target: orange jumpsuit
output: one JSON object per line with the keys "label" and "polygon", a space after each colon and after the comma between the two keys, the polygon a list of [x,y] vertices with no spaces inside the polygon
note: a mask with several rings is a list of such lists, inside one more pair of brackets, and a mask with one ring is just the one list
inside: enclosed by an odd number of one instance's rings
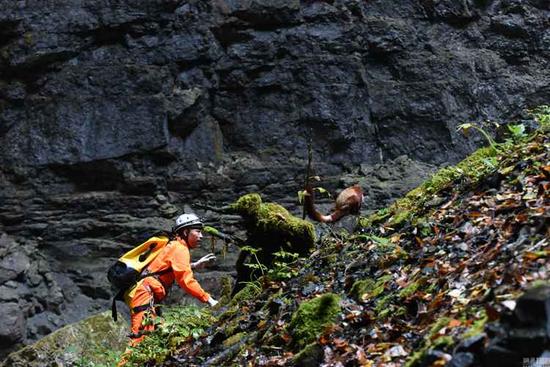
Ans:
{"label": "orange jumpsuit", "polygon": [[[132,288],[125,296],[131,312],[131,330],[133,337],[130,345],[135,346],[143,339],[144,335],[139,334],[143,331],[149,331],[154,329],[154,325],[142,325],[145,314],[149,312],[153,318],[156,314],[153,304],[162,301],[175,280],[184,291],[203,302],[206,303],[210,295],[202,289],[198,282],[194,279],[190,264],[190,256],[189,249],[186,243],[174,240],[169,242],[166,246],[146,269],[151,273],[171,269],[171,271],[155,276],[147,277],[137,283],[136,287]],[[139,310],[133,310],[138,306]]]}

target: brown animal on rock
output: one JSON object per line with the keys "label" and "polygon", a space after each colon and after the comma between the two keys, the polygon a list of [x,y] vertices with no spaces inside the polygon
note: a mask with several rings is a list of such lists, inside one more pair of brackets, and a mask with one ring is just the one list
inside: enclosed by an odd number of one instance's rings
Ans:
{"label": "brown animal on rock", "polygon": [[359,214],[359,213],[363,199],[363,192],[360,186],[356,185],[346,188],[340,193],[336,199],[335,206],[331,214],[325,215],[322,214],[315,209],[315,202],[314,191],[310,185],[306,186],[305,204],[306,212],[311,219],[319,222],[328,223],[332,223],[338,221],[344,216],[350,214]]}

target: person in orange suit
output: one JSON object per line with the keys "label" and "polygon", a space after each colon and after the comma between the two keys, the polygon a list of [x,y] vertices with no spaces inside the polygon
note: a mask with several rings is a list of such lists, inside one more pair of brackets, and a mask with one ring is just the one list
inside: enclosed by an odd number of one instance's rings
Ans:
{"label": "person in orange suit", "polygon": [[131,314],[131,338],[130,345],[135,346],[141,341],[147,333],[154,329],[154,319],[158,313],[155,306],[165,298],[174,281],[186,292],[204,303],[214,306],[219,303],[208,294],[194,278],[192,268],[198,268],[215,259],[213,254],[206,255],[195,263],[190,263],[190,249],[198,247],[203,236],[202,232],[203,224],[195,214],[183,214],[178,217],[172,230],[175,235],[175,239],[171,241],[163,248],[159,254],[144,271],[146,273],[157,273],[157,275],[146,277],[125,295],[125,299],[130,308]]}

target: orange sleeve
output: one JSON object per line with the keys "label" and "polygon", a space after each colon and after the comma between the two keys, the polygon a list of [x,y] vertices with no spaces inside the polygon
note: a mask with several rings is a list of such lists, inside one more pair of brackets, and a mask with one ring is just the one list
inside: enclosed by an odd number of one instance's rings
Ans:
{"label": "orange sleeve", "polygon": [[204,291],[194,277],[190,265],[190,257],[189,250],[184,246],[176,246],[171,261],[171,265],[175,279],[182,289],[194,297],[205,303],[208,299],[210,295]]}

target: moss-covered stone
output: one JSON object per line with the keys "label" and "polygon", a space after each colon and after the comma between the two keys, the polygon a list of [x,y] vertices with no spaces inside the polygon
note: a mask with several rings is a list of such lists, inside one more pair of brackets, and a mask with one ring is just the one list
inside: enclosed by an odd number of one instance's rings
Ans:
{"label": "moss-covered stone", "polygon": [[255,193],[251,193],[243,196],[238,199],[235,203],[231,204],[231,208],[241,215],[256,215],[262,203],[262,200],[259,194]]}
{"label": "moss-covered stone", "polygon": [[293,315],[289,327],[290,332],[293,336],[294,346],[302,347],[315,340],[322,331],[324,327],[335,322],[341,310],[340,303],[340,298],[336,295],[332,293],[327,293],[317,298],[301,303]]}
{"label": "moss-covered stone", "polygon": [[359,280],[354,283],[351,288],[349,293],[351,297],[352,297],[357,301],[359,302],[364,301],[363,296],[370,293],[374,288],[375,284],[374,280],[370,279],[365,279],[367,280]]}
{"label": "moss-covered stone", "polygon": [[215,236],[219,236],[220,234],[220,233],[216,228],[209,226],[204,226],[203,228],[203,232],[207,234],[209,234]]}
{"label": "moss-covered stone", "polygon": [[274,203],[263,203],[261,197],[255,193],[242,196],[234,203],[230,205],[231,210],[244,218],[243,223],[247,232],[247,239],[237,261],[236,267],[237,273],[237,280],[233,292],[235,293],[242,289],[245,283],[265,275],[266,270],[273,269],[275,262],[280,260],[275,254],[281,251],[305,256],[309,254],[315,243],[315,233],[313,224],[309,222],[293,216],[283,207]]}
{"label": "moss-covered stone", "polygon": [[128,325],[122,321],[116,323],[112,320],[110,310],[100,314],[92,316],[82,321],[64,327],[41,339],[35,343],[10,354],[2,363],[1,367],[29,367],[77,365],[113,365],[125,349],[128,341],[127,337]]}
{"label": "moss-covered stone", "polygon": [[377,318],[383,319],[384,318],[389,315],[390,311],[391,311],[390,307],[389,307],[394,298],[394,294],[390,293],[384,296],[377,299],[373,310],[375,313]]}
{"label": "moss-covered stone", "polygon": [[244,338],[246,337],[247,333],[245,332],[240,332],[235,334],[223,341],[224,348],[225,347],[229,347],[239,342]]}
{"label": "moss-covered stone", "polygon": [[[260,232],[265,234],[266,240],[268,236],[279,235],[286,245],[289,245],[289,250],[294,250],[299,253],[304,253],[304,249],[309,249],[313,247],[315,240],[315,232],[313,224],[309,222],[293,216],[285,208],[278,204],[274,203],[263,203],[259,194],[253,193],[241,197],[230,207],[236,212],[248,219],[247,224],[247,230],[255,233]],[[264,247],[259,243],[259,247]]]}
{"label": "moss-covered stone", "polygon": [[230,303],[230,306],[238,305],[243,302],[253,299],[258,296],[262,292],[262,288],[260,287],[259,283],[255,282],[248,282],[246,286],[237,293],[232,299]]}

